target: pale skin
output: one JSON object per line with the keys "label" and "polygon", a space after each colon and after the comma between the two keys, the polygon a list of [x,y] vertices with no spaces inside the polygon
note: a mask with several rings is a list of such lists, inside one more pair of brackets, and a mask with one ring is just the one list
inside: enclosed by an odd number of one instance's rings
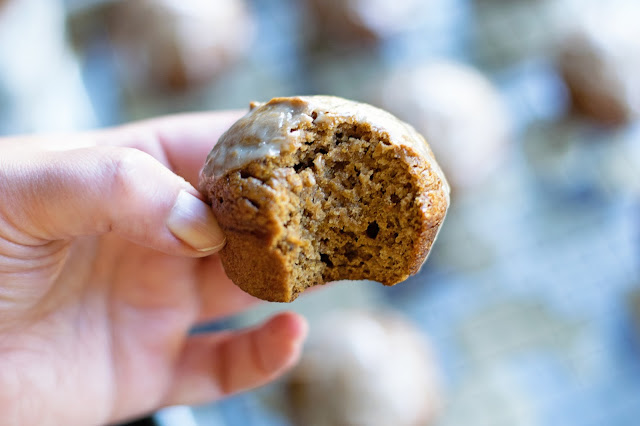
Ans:
{"label": "pale skin", "polygon": [[252,329],[193,336],[187,334],[195,324],[228,316],[241,311],[257,301],[229,282],[215,253],[224,245],[224,236],[196,190],[198,173],[215,140],[241,113],[227,112],[169,117],[91,133],[0,139],[0,411],[4,425],[97,425],[124,421],[168,405],[204,403],[265,384],[283,373],[296,362],[306,333],[306,321],[294,313],[283,313]]}

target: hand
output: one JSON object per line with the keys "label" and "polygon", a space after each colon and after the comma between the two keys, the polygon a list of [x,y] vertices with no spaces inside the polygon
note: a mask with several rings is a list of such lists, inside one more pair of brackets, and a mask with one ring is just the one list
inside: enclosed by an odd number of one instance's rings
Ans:
{"label": "hand", "polygon": [[167,405],[203,403],[271,381],[296,361],[307,325],[298,315],[283,312],[255,329],[188,337],[188,330],[198,322],[233,314],[251,305],[256,300],[236,288],[225,275],[215,251],[221,248],[225,240],[208,207],[194,188],[199,170],[210,148],[224,130],[239,117],[238,113],[214,113],[171,117],[97,132],[67,136],[0,138],[0,409],[3,425],[87,425],[121,421]]}

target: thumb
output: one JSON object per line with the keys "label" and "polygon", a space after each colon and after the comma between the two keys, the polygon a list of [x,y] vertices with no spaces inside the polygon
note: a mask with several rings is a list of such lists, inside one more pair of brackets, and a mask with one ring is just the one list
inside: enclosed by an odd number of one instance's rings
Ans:
{"label": "thumb", "polygon": [[[150,155],[132,148],[107,147],[91,147],[67,151],[30,153],[28,157],[19,154],[4,156],[0,160],[0,182],[7,183],[0,186],[0,198],[6,201],[0,205],[0,235],[9,235],[13,241],[21,244],[32,245],[81,236],[101,234],[111,231],[130,241],[168,253],[195,256],[209,254],[223,248],[224,237],[208,205],[202,201],[198,192],[186,181],[173,173]],[[8,233],[5,228],[7,223],[13,225]]]}

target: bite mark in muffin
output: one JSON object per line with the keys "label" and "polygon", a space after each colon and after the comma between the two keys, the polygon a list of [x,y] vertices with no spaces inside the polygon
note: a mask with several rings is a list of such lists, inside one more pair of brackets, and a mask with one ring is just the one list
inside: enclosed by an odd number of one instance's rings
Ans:
{"label": "bite mark in muffin", "polygon": [[207,198],[227,238],[227,244],[220,254],[226,272],[236,285],[256,297],[271,301],[290,302],[306,289],[312,286],[338,280],[373,280],[389,286],[401,282],[420,269],[443,222],[449,202],[449,187],[426,142],[413,128],[385,112],[371,106],[333,97],[315,96],[311,97],[276,98],[265,104],[253,104],[250,112],[230,128],[213,149],[201,174],[200,189]]}

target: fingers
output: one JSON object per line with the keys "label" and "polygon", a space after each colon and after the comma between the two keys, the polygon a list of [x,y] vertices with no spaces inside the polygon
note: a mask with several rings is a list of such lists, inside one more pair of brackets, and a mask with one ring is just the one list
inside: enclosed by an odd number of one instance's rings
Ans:
{"label": "fingers", "polygon": [[5,201],[0,207],[0,224],[11,224],[16,232],[10,232],[21,244],[34,245],[81,236],[113,232],[136,243],[172,254],[198,256],[215,252],[224,245],[224,237],[209,208],[200,198],[199,194],[192,186],[149,155],[134,148],[92,147],[65,151],[54,151],[25,154],[8,152],[0,161],[0,181],[12,183],[0,186],[0,196]]}
{"label": "fingers", "polygon": [[[15,225],[35,232],[24,232],[11,240],[33,245],[60,238],[95,234],[112,230],[131,241],[172,254],[200,256],[212,253],[221,247],[223,237],[208,208],[199,201],[200,196],[195,189],[199,172],[209,152],[219,137],[244,111],[222,112],[179,115],[145,121],[111,129],[84,134],[6,139],[0,147],[0,182],[11,182],[11,185],[0,185],[0,198],[14,201],[11,209],[0,209],[0,222],[12,220]],[[24,190],[32,200],[40,197],[41,202],[26,209],[14,208],[26,198],[19,195]],[[17,165],[11,163],[19,155],[30,160]],[[94,145],[99,144],[107,154],[101,159]],[[14,235],[11,229],[3,229],[0,225],[0,235]],[[38,174],[33,182],[29,182],[35,167]],[[22,180],[19,185],[14,185],[17,173]],[[16,217],[10,218],[1,216],[8,211]],[[121,196],[113,200],[108,199],[115,193]],[[32,159],[34,152],[40,152],[40,157]],[[41,226],[35,226],[40,219],[45,219]],[[143,211],[149,214],[143,218],[139,217]],[[75,158],[85,161],[76,164]],[[67,202],[67,211],[61,208]],[[82,196],[85,203],[78,202]],[[123,151],[113,149],[120,146]],[[177,176],[186,178],[186,182]]]}
{"label": "fingers", "polygon": [[177,364],[174,379],[164,405],[186,404],[199,404],[215,400],[228,395],[260,386],[274,379],[283,373],[298,360],[302,344],[307,332],[306,320],[294,313],[280,313],[259,327],[239,332],[234,332],[221,336],[195,336],[190,338]]}
{"label": "fingers", "polygon": [[197,277],[197,281],[200,304],[200,308],[198,322],[205,322],[232,315],[244,310],[262,301],[254,297],[245,292],[238,287],[226,276],[219,256],[211,256],[201,260],[198,266]]}
{"label": "fingers", "polygon": [[235,121],[245,114],[247,110],[233,110],[216,112],[181,114],[146,120],[108,129],[85,133],[6,138],[5,141],[17,141],[16,147],[25,151],[43,150],[52,151],[67,150],[90,147],[96,145],[134,148],[147,153],[188,181],[192,186],[197,187],[198,175],[208,154],[219,138]]}
{"label": "fingers", "polygon": [[247,112],[243,110],[188,114],[171,116],[144,121],[113,129],[105,133],[103,143],[111,145],[135,147],[150,154],[168,166],[177,174],[183,177],[193,186],[197,188],[198,176],[208,154],[221,135],[239,118]]}

